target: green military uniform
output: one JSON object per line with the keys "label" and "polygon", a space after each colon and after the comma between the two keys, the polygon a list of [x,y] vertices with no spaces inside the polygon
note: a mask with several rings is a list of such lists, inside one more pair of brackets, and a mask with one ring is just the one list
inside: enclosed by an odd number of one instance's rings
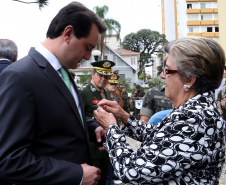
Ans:
{"label": "green military uniform", "polygon": [[138,90],[140,91],[134,90],[132,94],[133,95],[134,93],[135,96],[133,97],[142,97],[146,94],[145,93],[143,89]]}
{"label": "green military uniform", "polygon": [[150,117],[157,112],[164,110],[172,109],[174,107],[173,105],[169,99],[165,97],[164,88],[163,84],[158,86],[154,87],[149,90],[146,94],[143,100],[143,104],[140,113],[140,115],[144,115],[145,116]]}
{"label": "green military uniform", "polygon": [[123,108],[126,112],[130,113],[130,105],[128,97],[128,93],[125,91],[126,92],[122,92],[121,94],[123,102]]}
{"label": "green military uniform", "polygon": [[[134,112],[133,116],[134,115],[138,120],[140,117],[140,109],[136,109],[135,104],[135,100],[136,100],[140,99],[140,101],[145,94],[144,90],[139,86],[141,85],[136,85],[136,89],[135,89],[132,94],[133,98],[132,96],[132,101]],[[138,89],[140,90],[137,90]]]}
{"label": "green military uniform", "polygon": [[[89,83],[84,89],[80,91],[81,96],[83,101],[85,113],[87,117],[92,118],[93,116],[93,111],[97,109],[97,103],[99,103],[99,101],[103,99],[100,93],[95,87],[92,83]],[[110,92],[105,88],[104,87],[104,91],[108,100],[111,100]]]}
{"label": "green military uniform", "polygon": [[[80,94],[83,101],[84,106],[84,110],[87,117],[92,118],[93,118],[93,111],[97,109],[97,105],[99,101],[103,99],[101,95],[100,91],[98,91],[94,85],[90,82],[84,89],[80,91]],[[92,162],[94,166],[100,168],[101,170],[101,178],[98,182],[98,185],[105,185],[106,183],[108,168],[109,159],[107,151],[100,151],[98,148],[101,146],[90,142],[90,150]],[[112,75],[111,68],[114,64],[113,62],[104,60],[106,61],[100,61],[91,63],[96,71],[96,72],[102,75],[107,76]],[[107,100],[111,100],[110,92],[105,88],[102,90],[104,90]]]}

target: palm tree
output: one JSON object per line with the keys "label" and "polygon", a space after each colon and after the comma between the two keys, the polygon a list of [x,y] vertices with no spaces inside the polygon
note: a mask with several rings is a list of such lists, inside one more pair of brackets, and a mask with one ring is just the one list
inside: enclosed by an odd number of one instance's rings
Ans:
{"label": "palm tree", "polygon": [[[105,5],[101,7],[97,6],[94,7],[94,10],[99,17],[104,21],[107,26],[107,33],[110,37],[111,36],[113,31],[116,32],[117,40],[121,39],[120,38],[121,26],[119,22],[113,19],[109,19],[105,17],[108,12],[109,9],[108,6]],[[103,58],[105,51],[106,45],[106,41],[105,39],[106,33],[102,33],[100,37],[100,40],[97,47],[101,52],[101,58]]]}

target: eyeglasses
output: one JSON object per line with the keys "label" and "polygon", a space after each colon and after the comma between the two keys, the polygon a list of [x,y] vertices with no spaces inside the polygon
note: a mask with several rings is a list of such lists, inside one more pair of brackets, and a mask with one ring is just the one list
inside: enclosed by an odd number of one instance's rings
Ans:
{"label": "eyeglasses", "polygon": [[176,70],[170,70],[165,68],[167,67],[163,67],[162,70],[164,76],[166,76],[168,74],[178,73],[178,71]]}

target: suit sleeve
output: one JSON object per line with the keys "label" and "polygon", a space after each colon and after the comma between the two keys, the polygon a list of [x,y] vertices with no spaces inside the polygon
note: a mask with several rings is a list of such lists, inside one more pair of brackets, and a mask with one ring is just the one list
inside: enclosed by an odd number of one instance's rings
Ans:
{"label": "suit sleeve", "polygon": [[28,80],[20,73],[14,70],[7,70],[0,74],[0,110],[0,177],[16,184],[29,184],[35,185],[46,184],[51,185],[64,184],[71,185],[80,184],[82,179],[83,173],[82,167],[78,164],[63,160],[61,160],[47,156],[35,156],[31,151],[33,139],[35,135],[34,130],[36,122],[35,98],[28,84]]}

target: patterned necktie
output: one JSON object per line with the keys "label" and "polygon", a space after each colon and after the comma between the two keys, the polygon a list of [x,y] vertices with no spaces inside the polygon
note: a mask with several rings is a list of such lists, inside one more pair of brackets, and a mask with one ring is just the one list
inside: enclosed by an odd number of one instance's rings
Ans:
{"label": "patterned necktie", "polygon": [[[66,85],[70,91],[73,97],[72,89],[71,91],[70,79],[67,71],[64,67],[63,67],[60,68],[60,74],[61,72],[64,81]],[[84,127],[84,125],[83,119],[81,114],[81,112],[80,114],[81,120]]]}

